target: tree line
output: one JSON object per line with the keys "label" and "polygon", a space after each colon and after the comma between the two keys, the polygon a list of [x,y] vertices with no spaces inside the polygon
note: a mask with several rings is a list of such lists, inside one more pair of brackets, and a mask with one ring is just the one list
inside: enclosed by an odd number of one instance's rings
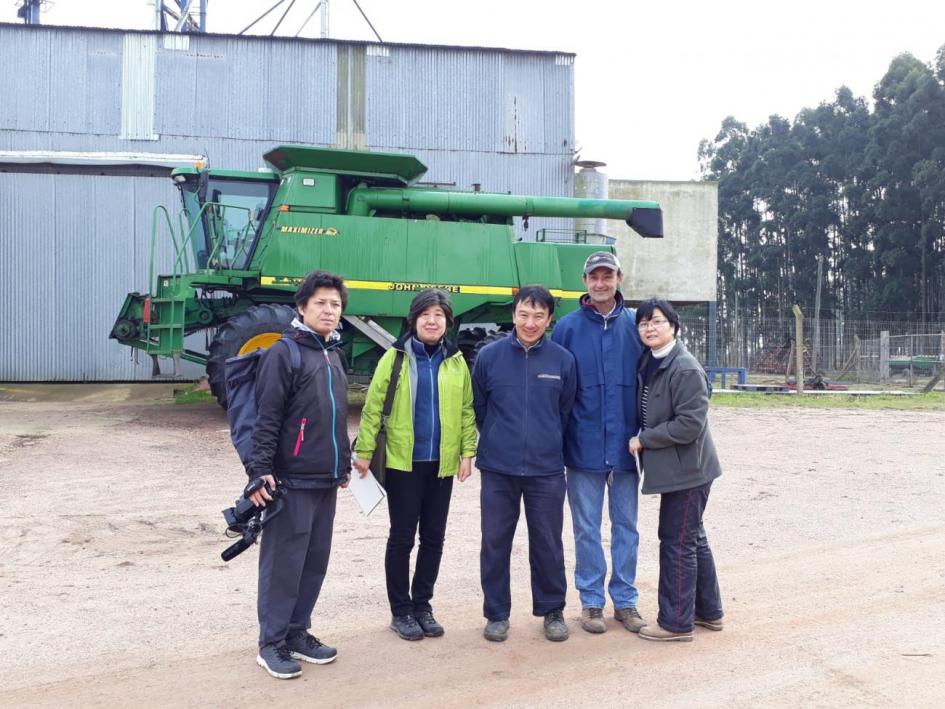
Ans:
{"label": "tree line", "polygon": [[841,308],[846,318],[912,319],[925,322],[945,319],[945,45],[930,65],[906,53],[896,57],[873,90],[873,106],[843,85],[831,101],[801,111],[792,121],[776,115],[752,130],[731,116],[725,119],[716,138],[700,142],[699,159],[702,178],[719,181],[718,295],[720,311],[765,314],[776,308],[782,314],[797,302],[810,314],[817,285],[817,259],[823,258],[821,316]]}

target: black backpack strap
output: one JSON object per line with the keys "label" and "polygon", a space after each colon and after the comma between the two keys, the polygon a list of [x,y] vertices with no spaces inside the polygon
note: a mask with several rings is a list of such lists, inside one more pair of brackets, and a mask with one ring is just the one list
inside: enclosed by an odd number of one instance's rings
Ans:
{"label": "black backpack strap", "polygon": [[295,340],[287,337],[281,338],[284,340],[289,350],[291,367],[292,365],[293,374],[297,373],[301,366],[301,356],[298,344]]}
{"label": "black backpack strap", "polygon": [[400,376],[404,355],[404,350],[397,350],[394,361],[391,377],[389,381],[381,416],[380,431],[384,431],[392,409],[393,400],[398,381]]}
{"label": "black backpack strap", "polygon": [[291,387],[287,394],[287,401],[294,397],[298,385],[297,381],[302,368],[301,363],[301,352],[298,344],[294,339],[284,336],[280,339],[286,344],[289,352],[291,371]]}

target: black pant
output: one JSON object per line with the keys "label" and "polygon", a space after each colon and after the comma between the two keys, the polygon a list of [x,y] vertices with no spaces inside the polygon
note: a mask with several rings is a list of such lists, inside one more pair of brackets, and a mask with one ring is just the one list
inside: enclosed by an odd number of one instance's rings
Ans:
{"label": "black pant", "polygon": [[[439,461],[414,461],[411,473],[387,468],[385,486],[387,491],[390,520],[390,531],[386,549],[385,566],[387,589],[392,615],[403,615],[432,610],[430,603],[441,560],[453,481],[453,477],[438,478]],[[419,526],[419,545],[412,585],[410,583],[410,558]]]}
{"label": "black pant", "polygon": [[705,533],[702,521],[712,482],[702,486],[661,495],[659,522],[660,556],[658,625],[673,632],[688,632],[692,630],[694,615],[707,620],[715,620],[722,617],[723,613],[720,593],[714,560]]}
{"label": "black pant", "polygon": [[259,645],[279,644],[288,636],[311,627],[311,615],[326,573],[330,553],[337,496],[337,487],[323,489],[285,489],[284,510],[263,529],[260,543],[257,608],[260,627]]}
{"label": "black pant", "polygon": [[481,471],[481,519],[482,541],[480,560],[481,582],[484,594],[484,616],[491,621],[509,619],[511,607],[510,580],[510,560],[514,536],[523,500],[528,531],[533,613],[537,617],[564,608],[567,588],[562,541],[563,511],[566,489],[565,473],[546,476],[520,476]]}

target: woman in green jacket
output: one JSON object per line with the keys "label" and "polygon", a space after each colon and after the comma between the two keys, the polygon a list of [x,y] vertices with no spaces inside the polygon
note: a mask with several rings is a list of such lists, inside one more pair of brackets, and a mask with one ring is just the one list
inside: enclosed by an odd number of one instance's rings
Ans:
{"label": "woman in green jacket", "polygon": [[[361,475],[365,475],[376,444],[382,410],[398,349],[404,354],[387,425],[386,476],[390,529],[385,558],[387,590],[392,614],[391,629],[406,641],[441,636],[445,630],[434,618],[430,602],[439,569],[454,475],[462,482],[469,478],[476,449],[476,432],[470,372],[459,349],[445,338],[446,331],[454,324],[449,296],[441,289],[426,289],[413,298],[407,319],[408,331],[382,357],[372,379],[362,413],[354,464]],[[409,561],[419,525],[419,546],[415,570],[411,583]]]}

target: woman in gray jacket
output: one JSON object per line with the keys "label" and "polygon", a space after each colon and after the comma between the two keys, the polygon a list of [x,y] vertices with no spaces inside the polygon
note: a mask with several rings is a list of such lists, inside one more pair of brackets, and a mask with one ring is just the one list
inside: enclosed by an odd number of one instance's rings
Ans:
{"label": "woman in gray jacket", "polygon": [[640,360],[638,371],[638,397],[641,431],[629,441],[630,452],[642,457],[643,494],[661,494],[659,522],[660,556],[659,593],[659,613],[656,625],[647,625],[638,633],[642,639],[659,641],[692,641],[694,624],[713,630],[722,630],[723,611],[714,561],[703,527],[703,517],[712,481],[722,473],[707,423],[708,401],[708,382],[704,371],[697,361],[676,338],[680,327],[679,315],[668,301],[651,298],[636,309],[636,322],[643,344],[649,349]]}

